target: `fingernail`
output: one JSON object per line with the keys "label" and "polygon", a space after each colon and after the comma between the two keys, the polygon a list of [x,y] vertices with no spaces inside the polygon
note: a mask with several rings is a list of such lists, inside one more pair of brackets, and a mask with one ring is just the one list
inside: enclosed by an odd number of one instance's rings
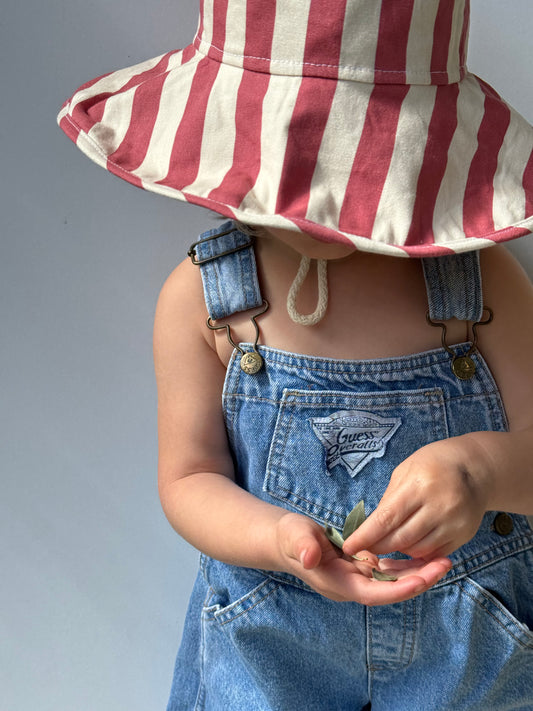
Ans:
{"label": "fingernail", "polygon": [[303,567],[305,567],[305,563],[304,563],[307,552],[307,549],[305,549],[301,552],[300,557],[300,562]]}
{"label": "fingernail", "polygon": [[425,584],[421,584],[414,589],[414,593],[416,594],[420,594],[421,593],[426,589],[426,585]]}

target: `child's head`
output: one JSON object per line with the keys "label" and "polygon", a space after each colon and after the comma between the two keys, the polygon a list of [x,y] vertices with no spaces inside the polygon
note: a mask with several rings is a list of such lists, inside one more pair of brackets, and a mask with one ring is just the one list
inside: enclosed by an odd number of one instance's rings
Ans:
{"label": "child's head", "polygon": [[387,0],[305,1],[214,0],[202,4],[198,33],[190,46],[106,76],[81,88],[64,107],[59,116],[60,125],[85,153],[109,170],[140,187],[203,206],[229,217],[273,231],[300,230],[316,240],[394,256],[431,256],[477,249],[529,233],[533,227],[533,128],[497,95],[494,90],[466,70],[469,0]]}

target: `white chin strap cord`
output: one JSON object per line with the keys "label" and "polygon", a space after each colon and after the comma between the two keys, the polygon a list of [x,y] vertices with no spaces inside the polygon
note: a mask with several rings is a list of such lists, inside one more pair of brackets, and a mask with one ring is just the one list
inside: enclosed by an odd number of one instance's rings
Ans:
{"label": "white chin strap cord", "polygon": [[328,302],[327,264],[327,260],[317,259],[318,295],[318,299],[316,308],[314,312],[309,314],[300,314],[296,307],[296,300],[302,285],[309,271],[311,259],[306,256],[302,256],[299,268],[295,278],[290,288],[287,298],[287,310],[290,317],[294,322],[300,325],[309,326],[315,325],[321,321],[325,314],[327,308]]}

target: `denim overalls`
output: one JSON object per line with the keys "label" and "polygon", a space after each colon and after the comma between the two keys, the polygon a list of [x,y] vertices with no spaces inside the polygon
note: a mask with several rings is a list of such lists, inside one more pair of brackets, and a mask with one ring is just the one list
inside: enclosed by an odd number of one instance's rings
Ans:
{"label": "denim overalls", "polygon": [[[453,554],[453,569],[429,591],[407,602],[372,608],[355,603],[329,601],[289,574],[233,567],[201,555],[201,567],[191,598],[167,711],[359,711],[366,708],[382,711],[533,710],[533,533],[526,516],[488,511],[474,539]],[[506,431],[506,417],[496,384],[480,353],[471,353],[476,373],[469,379],[460,379],[451,370],[452,355],[444,348],[398,358],[350,361],[294,354],[259,345],[257,350],[265,361],[259,373],[247,374],[240,367],[241,353],[236,349],[227,370],[223,402],[228,438],[234,455],[237,482],[259,498],[340,528],[350,508],[363,498],[368,514],[376,508],[394,468],[413,451],[430,442],[479,430]],[[193,247],[193,260],[200,263],[207,306],[212,319],[262,305],[251,239],[228,223],[201,236],[205,240]],[[423,260],[431,318],[480,320],[482,305],[478,253]],[[458,358],[469,351],[470,343],[452,346]],[[249,344],[239,344],[246,353],[254,348]]]}

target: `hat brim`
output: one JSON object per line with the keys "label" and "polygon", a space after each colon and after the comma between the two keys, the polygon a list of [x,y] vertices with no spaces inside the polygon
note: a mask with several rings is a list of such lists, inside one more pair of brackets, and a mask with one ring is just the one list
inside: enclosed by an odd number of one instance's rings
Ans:
{"label": "hat brim", "polygon": [[488,85],[468,72],[459,83],[444,85],[390,85],[262,73],[220,62],[199,52],[193,45],[104,76],[82,86],[62,108],[57,121],[65,132],[87,156],[106,169],[138,187],[209,208],[222,215],[250,224],[303,231],[322,241],[350,243],[360,250],[398,256],[432,256],[478,249],[527,234],[533,231],[533,128]]}

